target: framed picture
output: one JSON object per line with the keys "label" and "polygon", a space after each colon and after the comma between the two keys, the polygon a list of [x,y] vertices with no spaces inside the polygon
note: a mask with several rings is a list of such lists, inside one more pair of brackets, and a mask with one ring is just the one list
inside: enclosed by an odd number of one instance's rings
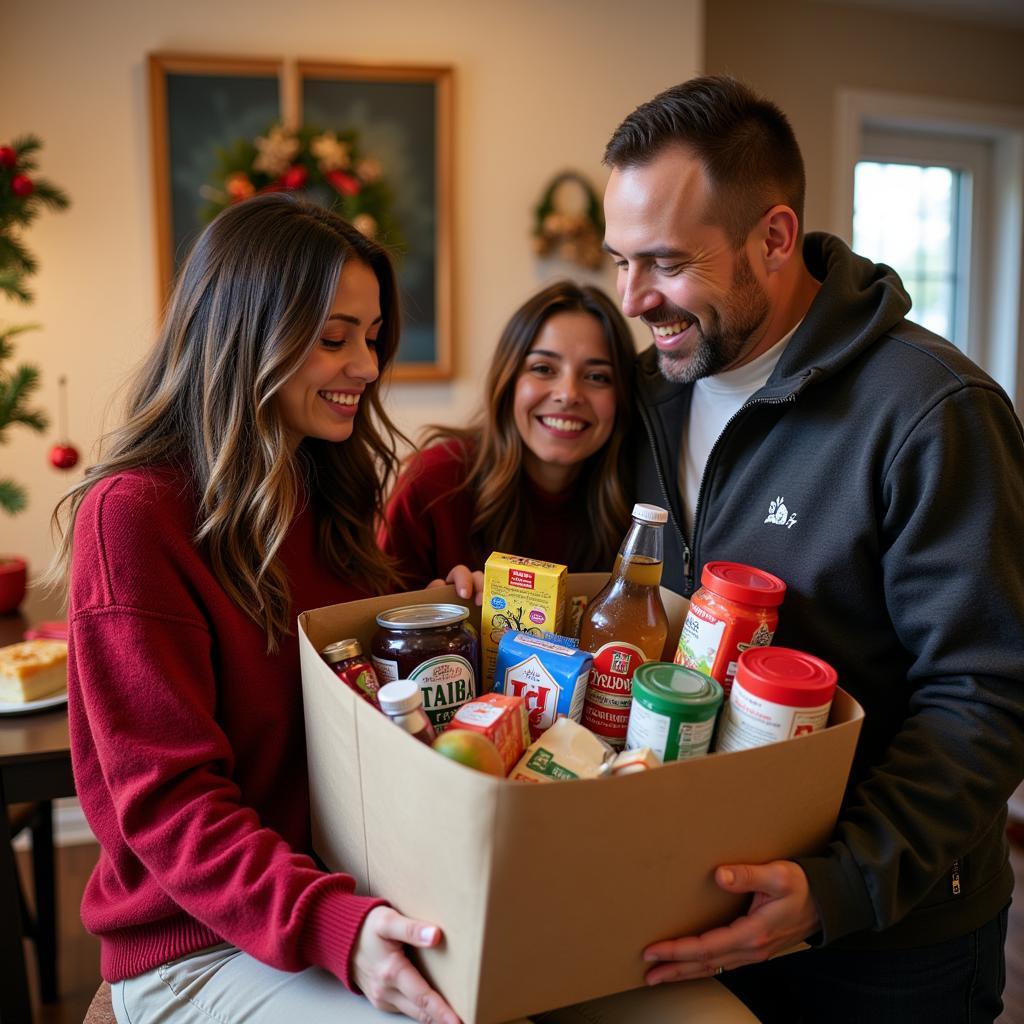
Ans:
{"label": "framed picture", "polygon": [[283,60],[225,58],[152,53],[149,58],[150,106],[156,224],[158,285],[161,300],[168,295],[176,271],[204,225],[200,215],[205,203],[202,191],[216,171],[218,150],[240,136],[253,138],[265,132],[270,124],[282,120]]}
{"label": "framed picture", "polygon": [[404,242],[396,260],[403,305],[402,339],[394,374],[396,379],[439,380],[452,375],[452,71],[449,67],[366,66],[299,61],[297,68],[303,121],[328,130],[357,130],[364,153],[370,153],[385,169],[393,195],[395,219],[401,227]]}
{"label": "framed picture", "polygon": [[391,200],[390,215],[401,241],[393,247],[403,308],[402,340],[392,374],[396,380],[441,380],[451,378],[453,367],[452,178],[452,71],[449,67],[367,66],[318,62],[203,57],[177,54],[152,54],[149,59],[152,136],[160,296],[168,295],[176,270],[204,224],[204,215],[223,151],[243,140],[255,140],[275,124],[314,126],[319,132],[358,135],[359,151],[381,169]]}

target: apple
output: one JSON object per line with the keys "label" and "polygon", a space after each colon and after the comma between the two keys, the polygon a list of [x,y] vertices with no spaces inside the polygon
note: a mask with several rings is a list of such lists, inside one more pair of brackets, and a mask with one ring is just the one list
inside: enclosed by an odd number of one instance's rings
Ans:
{"label": "apple", "polygon": [[438,736],[433,743],[433,749],[446,756],[467,766],[482,772],[500,777],[505,777],[504,764],[496,746],[486,737],[478,733],[460,729],[450,729]]}

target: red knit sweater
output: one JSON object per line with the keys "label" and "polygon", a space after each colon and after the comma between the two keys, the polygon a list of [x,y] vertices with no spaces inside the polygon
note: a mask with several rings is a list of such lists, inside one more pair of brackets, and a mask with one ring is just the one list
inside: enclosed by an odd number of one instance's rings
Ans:
{"label": "red knit sweater", "polygon": [[[78,795],[102,852],[82,899],[82,922],[101,939],[101,973],[108,982],[134,976],[172,959],[225,940],[278,969],[293,970],[319,964],[351,987],[349,953],[366,914],[381,901],[354,895],[351,876],[321,872],[310,857],[309,811],[297,637],[284,637],[276,654],[267,655],[264,632],[230,600],[191,541],[198,507],[185,477],[165,470],[128,472],[99,482],[82,502],[75,526],[69,617],[69,708],[72,755]],[[326,570],[316,552],[314,515],[307,510],[297,516],[281,552],[296,612],[367,595]]]}
{"label": "red knit sweater", "polygon": [[[473,494],[464,485],[472,460],[470,448],[462,442],[452,438],[426,448],[414,456],[396,484],[387,507],[385,529],[380,538],[383,549],[397,559],[399,569],[410,588],[423,587],[435,579],[444,578],[455,565],[464,564],[475,570],[482,569],[490,551],[477,551],[470,538],[475,509]],[[533,540],[529,550],[510,553],[565,564],[571,540],[579,531],[585,515],[582,495],[576,487],[553,496],[533,484],[523,475],[527,486]],[[569,566],[576,572],[583,567]]]}

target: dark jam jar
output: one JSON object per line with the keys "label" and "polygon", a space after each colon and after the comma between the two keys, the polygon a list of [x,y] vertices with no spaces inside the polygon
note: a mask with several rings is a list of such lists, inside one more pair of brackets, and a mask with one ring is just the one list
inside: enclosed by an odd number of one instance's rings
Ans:
{"label": "dark jam jar", "polygon": [[476,632],[468,621],[469,609],[457,604],[421,604],[390,609],[377,615],[378,629],[373,638],[371,649],[373,665],[382,684],[399,679],[414,680],[421,689],[425,711],[438,732],[443,731],[460,706],[478,695],[479,661],[479,644]]}

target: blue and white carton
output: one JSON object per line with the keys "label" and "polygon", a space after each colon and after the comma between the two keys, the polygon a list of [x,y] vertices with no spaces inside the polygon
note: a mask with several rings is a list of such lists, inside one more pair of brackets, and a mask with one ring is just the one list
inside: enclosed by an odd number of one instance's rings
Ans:
{"label": "blue and white carton", "polygon": [[538,638],[523,632],[508,631],[500,638],[495,667],[494,692],[524,697],[526,701],[531,739],[536,739],[560,717],[568,717],[580,723],[592,661],[591,654],[566,645]]}

